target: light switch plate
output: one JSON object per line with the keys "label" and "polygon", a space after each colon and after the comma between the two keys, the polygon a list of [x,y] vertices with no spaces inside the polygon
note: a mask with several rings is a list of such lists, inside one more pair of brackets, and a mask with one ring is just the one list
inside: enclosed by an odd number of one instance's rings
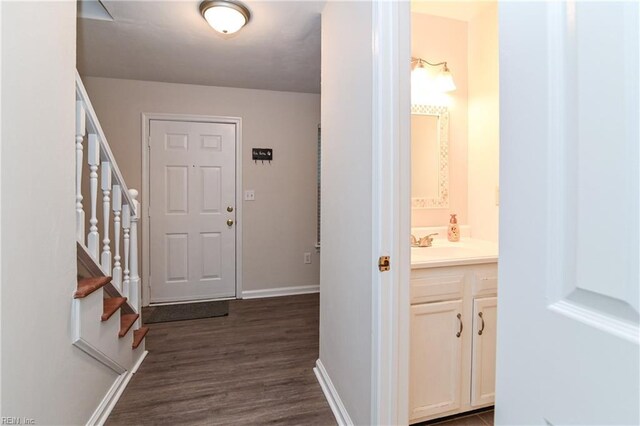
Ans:
{"label": "light switch plate", "polygon": [[255,201],[255,191],[253,190],[245,190],[244,193],[244,200],[247,201]]}

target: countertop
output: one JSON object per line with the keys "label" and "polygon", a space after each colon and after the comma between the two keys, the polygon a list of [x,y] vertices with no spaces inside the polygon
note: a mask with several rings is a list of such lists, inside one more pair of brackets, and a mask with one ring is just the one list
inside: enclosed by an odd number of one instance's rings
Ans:
{"label": "countertop", "polygon": [[498,244],[493,242],[463,237],[460,242],[450,242],[445,239],[434,239],[432,247],[411,247],[411,268],[414,269],[450,266],[489,263],[494,263],[498,261]]}

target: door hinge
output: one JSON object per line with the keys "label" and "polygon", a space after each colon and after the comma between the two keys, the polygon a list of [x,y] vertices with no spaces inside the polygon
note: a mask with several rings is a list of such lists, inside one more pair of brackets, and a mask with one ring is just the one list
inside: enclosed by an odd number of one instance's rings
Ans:
{"label": "door hinge", "polygon": [[378,262],[378,267],[381,272],[389,271],[390,269],[390,257],[388,256],[380,256]]}

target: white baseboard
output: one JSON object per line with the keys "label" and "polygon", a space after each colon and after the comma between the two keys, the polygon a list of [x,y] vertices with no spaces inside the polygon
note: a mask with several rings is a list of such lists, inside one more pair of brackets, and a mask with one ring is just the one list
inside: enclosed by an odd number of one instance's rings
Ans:
{"label": "white baseboard", "polygon": [[245,299],[264,298],[306,294],[319,292],[319,285],[310,285],[308,286],[304,286],[284,287],[268,289],[254,290],[246,290],[242,292],[242,298]]}
{"label": "white baseboard", "polygon": [[141,355],[138,360],[134,364],[131,370],[132,375],[133,374],[137,373],[138,370],[140,366],[148,354],[149,352],[145,350]]}
{"label": "white baseboard", "polygon": [[113,384],[90,418],[87,422],[87,426],[102,426],[105,422],[126,388],[131,379],[148,353],[148,351],[144,351],[131,370],[125,372],[118,376]]}
{"label": "white baseboard", "polygon": [[327,401],[339,426],[350,426],[354,424],[350,417],[322,363],[319,358],[316,362],[316,366],[313,370],[320,385]]}

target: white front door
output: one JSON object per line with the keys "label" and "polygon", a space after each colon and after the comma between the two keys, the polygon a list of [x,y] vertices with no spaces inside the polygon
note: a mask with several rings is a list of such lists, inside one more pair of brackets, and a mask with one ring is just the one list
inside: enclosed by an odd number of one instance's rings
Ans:
{"label": "white front door", "polygon": [[639,276],[640,193],[639,2],[507,2],[500,4],[500,102],[501,114],[500,169],[501,192],[497,354],[496,419],[497,425],[640,425]]}
{"label": "white front door", "polygon": [[235,223],[236,195],[235,157],[236,149],[236,124],[150,120],[150,177],[150,298],[153,303],[235,297],[236,269],[236,227]]}

